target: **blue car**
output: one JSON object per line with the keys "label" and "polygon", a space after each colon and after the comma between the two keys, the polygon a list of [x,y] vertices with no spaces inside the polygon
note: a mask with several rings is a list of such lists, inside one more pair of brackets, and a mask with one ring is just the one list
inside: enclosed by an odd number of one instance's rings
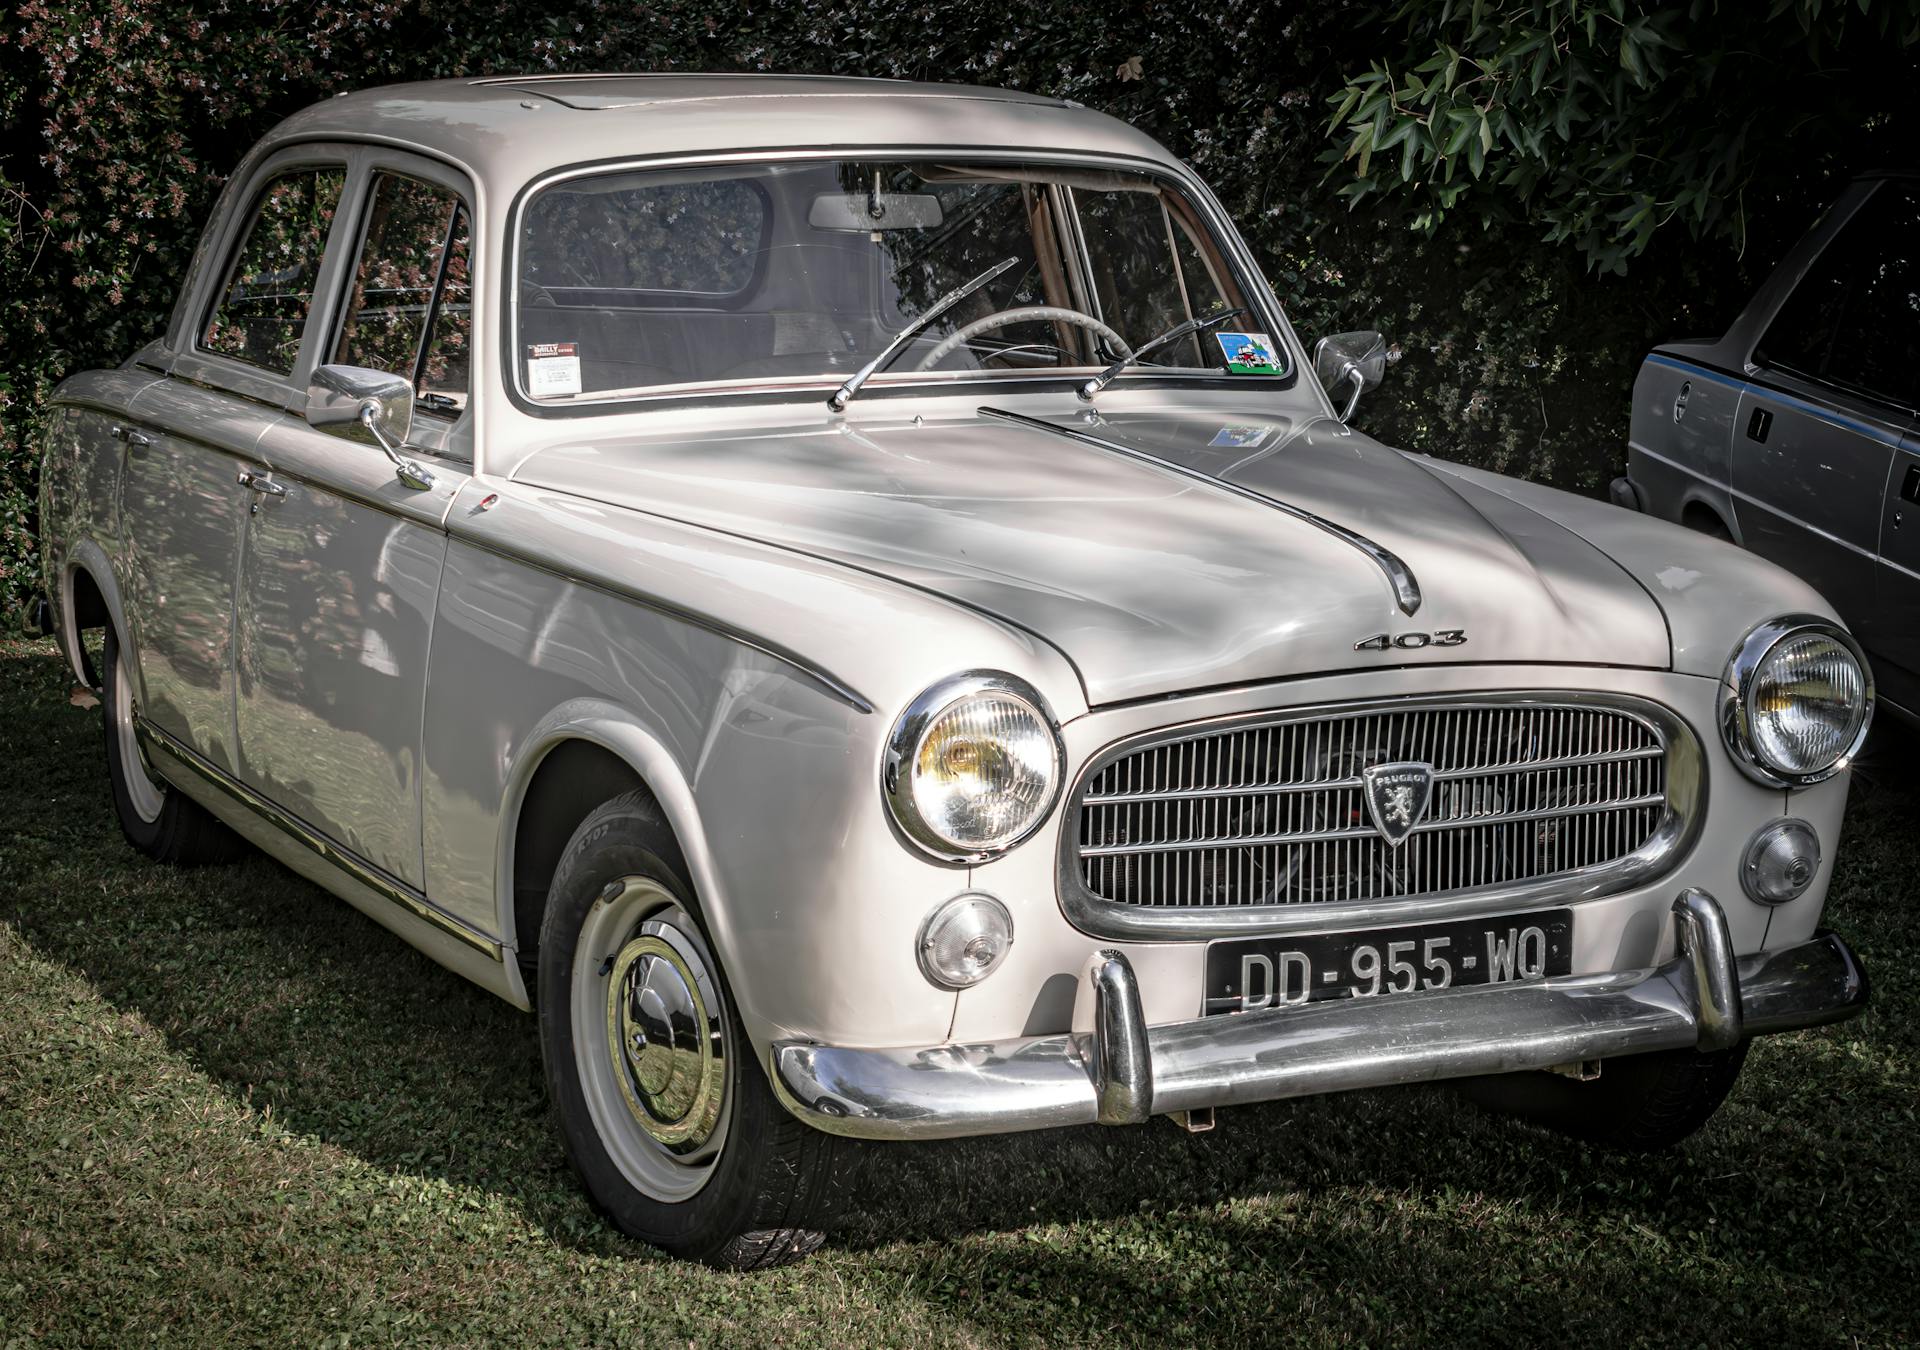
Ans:
{"label": "blue car", "polygon": [[1634,386],[1628,472],[1611,486],[1615,502],[1728,539],[1796,572],[1831,601],[1871,656],[1880,702],[1914,721],[1920,713],[1920,173],[1886,173],[1856,179],[1765,283],[1722,338],[1668,343],[1647,355]]}

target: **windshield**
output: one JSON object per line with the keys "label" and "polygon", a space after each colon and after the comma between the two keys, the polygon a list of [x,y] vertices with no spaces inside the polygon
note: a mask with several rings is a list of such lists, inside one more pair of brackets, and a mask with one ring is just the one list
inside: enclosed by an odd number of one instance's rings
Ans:
{"label": "windshield", "polygon": [[[874,358],[948,293],[1009,259],[1014,263],[915,335],[870,387],[940,371],[995,377],[1102,368],[1184,321],[1250,306],[1225,255],[1190,202],[1170,183],[1133,172],[1029,164],[813,160],[596,175],[558,182],[534,195],[518,222],[515,359],[521,392],[542,405],[587,402],[681,386],[839,382]],[[1258,329],[1251,313],[1154,349],[1144,359],[1156,370],[1222,376],[1290,377],[1285,349]]]}

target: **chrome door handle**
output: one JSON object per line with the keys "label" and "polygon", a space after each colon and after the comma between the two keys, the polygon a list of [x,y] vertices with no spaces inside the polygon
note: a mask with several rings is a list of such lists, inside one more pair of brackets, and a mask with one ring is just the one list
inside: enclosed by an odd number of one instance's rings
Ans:
{"label": "chrome door handle", "polygon": [[242,469],[237,477],[237,482],[256,492],[273,497],[284,497],[288,494],[285,486],[272,481],[267,474]]}
{"label": "chrome door handle", "polygon": [[113,424],[110,428],[110,435],[115,439],[126,443],[136,451],[150,447],[153,439],[146,433],[122,424]]}

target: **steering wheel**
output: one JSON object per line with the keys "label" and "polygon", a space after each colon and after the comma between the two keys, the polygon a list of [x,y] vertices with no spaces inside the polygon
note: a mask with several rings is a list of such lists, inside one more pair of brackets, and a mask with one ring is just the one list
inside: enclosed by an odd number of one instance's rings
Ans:
{"label": "steering wheel", "polygon": [[[1054,357],[1056,365],[1071,365],[1079,360],[1077,355],[1054,343],[1040,342],[994,346],[971,341],[964,344],[968,349],[976,352],[982,364],[997,359],[1009,358],[1017,354],[1036,354]],[[1016,368],[1012,360],[1007,360],[1008,368]]]}
{"label": "steering wheel", "polygon": [[932,349],[915,367],[916,372],[929,370],[953,351],[977,335],[1017,323],[1032,321],[1062,321],[1092,330],[1101,336],[1118,355],[1130,359],[1133,351],[1118,333],[1102,321],[1073,309],[1051,306],[1030,306],[995,312],[974,321],[951,333]]}

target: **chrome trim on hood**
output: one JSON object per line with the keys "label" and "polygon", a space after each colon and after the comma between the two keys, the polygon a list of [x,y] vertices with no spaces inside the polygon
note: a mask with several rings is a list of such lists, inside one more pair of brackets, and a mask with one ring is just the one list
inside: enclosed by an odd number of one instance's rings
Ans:
{"label": "chrome trim on hood", "polygon": [[1338,539],[1366,555],[1386,574],[1401,612],[1411,616],[1419,609],[1422,599],[1418,581],[1404,561],[1379,544],[1336,523],[1291,504],[1222,479],[1140,451],[1126,445],[1066,425],[983,405],[977,411],[981,415],[1064,436],[1089,446],[1141,462],[1251,500],[1309,524]]}

